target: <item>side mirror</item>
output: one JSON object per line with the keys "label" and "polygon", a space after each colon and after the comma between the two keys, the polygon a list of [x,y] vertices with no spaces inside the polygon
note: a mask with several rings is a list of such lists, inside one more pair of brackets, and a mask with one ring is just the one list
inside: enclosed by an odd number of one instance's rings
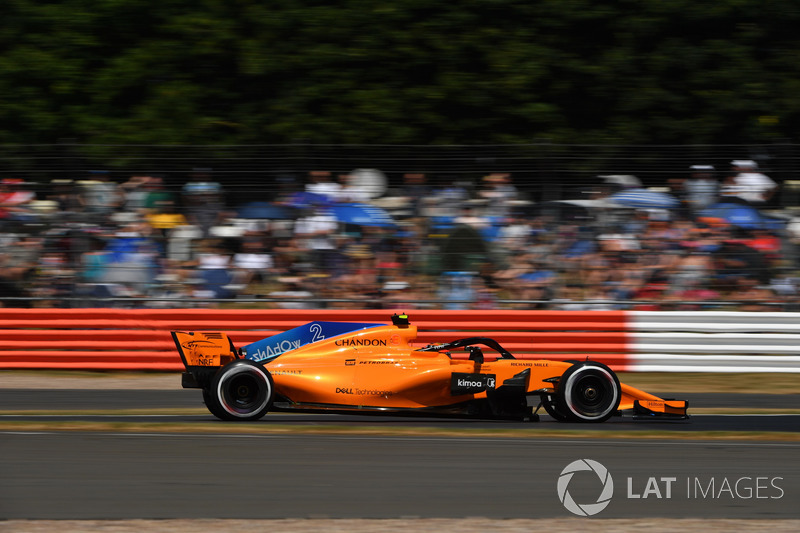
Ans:
{"label": "side mirror", "polygon": [[480,347],[474,346],[468,346],[466,347],[469,352],[469,360],[475,361],[480,364],[484,364],[484,355]]}

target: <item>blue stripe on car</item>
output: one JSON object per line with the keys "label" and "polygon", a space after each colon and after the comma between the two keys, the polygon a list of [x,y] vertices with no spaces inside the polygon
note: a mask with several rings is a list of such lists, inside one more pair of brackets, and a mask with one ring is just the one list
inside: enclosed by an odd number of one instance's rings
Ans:
{"label": "blue stripe on car", "polygon": [[327,322],[320,321],[309,323],[247,345],[243,347],[245,358],[260,362],[268,361],[288,351],[297,349],[302,346],[340,335],[370,328],[378,327],[386,325],[379,323],[361,323]]}

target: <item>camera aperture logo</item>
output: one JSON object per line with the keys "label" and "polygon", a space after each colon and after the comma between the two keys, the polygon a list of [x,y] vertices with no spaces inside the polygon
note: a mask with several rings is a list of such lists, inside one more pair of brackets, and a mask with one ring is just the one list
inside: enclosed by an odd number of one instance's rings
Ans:
{"label": "camera aperture logo", "polygon": [[[685,500],[703,500],[712,504],[716,502],[723,503],[738,500],[743,502],[747,500],[762,501],[781,500],[785,494],[782,476],[755,476],[751,475],[731,476],[647,476],[627,477],[625,497],[629,500],[638,500],[651,499],[666,501],[674,499]],[[578,459],[567,465],[560,473],[557,484],[557,491],[560,501],[569,512],[579,516],[588,517],[596,515],[606,509],[614,495],[614,484],[611,474],[605,466],[593,459]],[[576,473],[587,472],[573,491],[582,500],[589,498],[589,502],[578,503],[570,492],[569,487]],[[596,476],[603,488],[598,488],[593,479],[592,473]],[[594,502],[590,500],[599,489],[599,494]]]}
{"label": "camera aperture logo", "polygon": [[[574,514],[581,516],[594,516],[606,508],[610,502],[613,495],[614,486],[612,476],[602,464],[590,459],[579,459],[566,466],[560,474],[557,485],[558,496],[565,508]],[[591,471],[595,473],[602,484],[602,490],[595,503],[580,504],[575,501],[568,490],[569,484],[575,473],[582,471]]]}

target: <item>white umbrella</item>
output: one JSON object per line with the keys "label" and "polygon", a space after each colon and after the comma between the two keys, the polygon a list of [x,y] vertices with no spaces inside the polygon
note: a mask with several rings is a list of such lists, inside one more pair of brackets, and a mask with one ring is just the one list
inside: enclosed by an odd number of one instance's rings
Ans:
{"label": "white umbrella", "polygon": [[676,197],[670,194],[641,188],[636,188],[619,192],[608,197],[609,201],[622,206],[634,208],[651,209],[666,209],[678,207],[681,203]]}

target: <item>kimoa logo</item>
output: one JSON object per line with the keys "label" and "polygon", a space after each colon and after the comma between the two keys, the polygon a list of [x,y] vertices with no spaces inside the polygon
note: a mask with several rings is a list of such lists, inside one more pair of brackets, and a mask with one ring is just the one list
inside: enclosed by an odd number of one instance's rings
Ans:
{"label": "kimoa logo", "polygon": [[469,379],[459,378],[456,384],[460,387],[480,387],[495,388],[495,378],[487,378],[486,382],[479,380],[478,381]]}
{"label": "kimoa logo", "polygon": [[[559,498],[565,508],[574,514],[581,516],[592,516],[597,514],[606,508],[610,502],[613,495],[614,486],[612,476],[602,464],[596,461],[589,459],[579,459],[569,464],[562,470],[557,483],[557,490]],[[574,501],[568,489],[569,484],[575,473],[582,471],[591,471],[595,473],[603,484],[602,490],[595,503],[580,504]]]}

